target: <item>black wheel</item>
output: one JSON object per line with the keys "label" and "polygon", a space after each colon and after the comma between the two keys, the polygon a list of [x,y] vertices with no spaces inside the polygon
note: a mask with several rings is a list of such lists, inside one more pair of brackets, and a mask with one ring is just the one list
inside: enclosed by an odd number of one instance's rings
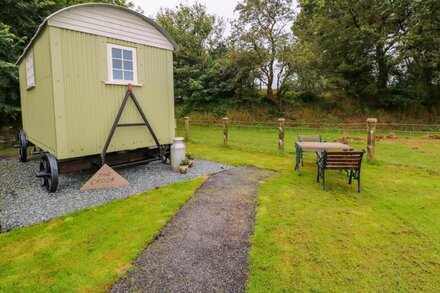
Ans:
{"label": "black wheel", "polygon": [[53,156],[49,154],[45,154],[40,162],[39,173],[38,171],[37,176],[40,180],[40,185],[50,193],[55,192],[57,189],[59,181],[58,167],[57,160]]}
{"label": "black wheel", "polygon": [[161,157],[161,162],[165,164],[169,161],[170,157],[170,150],[169,146],[163,146],[161,150],[161,152],[160,159]]}
{"label": "black wheel", "polygon": [[169,158],[169,154],[165,154],[161,156],[161,162],[165,164],[167,163]]}
{"label": "black wheel", "polygon": [[27,142],[25,133],[23,129],[20,129],[18,132],[18,143],[16,147],[17,147],[18,151],[18,157],[20,162],[27,162],[27,152],[28,142]]}

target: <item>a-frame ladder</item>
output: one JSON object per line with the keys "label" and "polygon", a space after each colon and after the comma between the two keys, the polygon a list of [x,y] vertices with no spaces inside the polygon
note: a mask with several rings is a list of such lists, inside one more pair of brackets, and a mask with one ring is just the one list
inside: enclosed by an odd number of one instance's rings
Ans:
{"label": "a-frame ladder", "polygon": [[[132,85],[128,83],[128,88],[122,103],[112,127],[105,144],[103,149],[101,153],[101,165],[105,165],[106,161],[105,159],[108,148],[113,137],[115,131],[117,127],[125,127],[142,126],[146,126],[148,129],[160,152],[160,157],[164,156],[163,155],[163,149],[146,117],[135,96],[132,90]],[[142,123],[126,123],[120,124],[119,121],[125,108],[127,101],[131,98],[135,105],[144,122]]]}

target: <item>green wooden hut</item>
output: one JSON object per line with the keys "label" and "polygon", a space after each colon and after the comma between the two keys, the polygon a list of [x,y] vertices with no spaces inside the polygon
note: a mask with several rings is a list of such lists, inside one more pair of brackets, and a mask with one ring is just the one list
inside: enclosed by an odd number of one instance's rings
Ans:
{"label": "green wooden hut", "polygon": [[19,66],[23,129],[19,134],[19,153],[21,161],[26,161],[26,149],[28,145],[34,145],[52,156],[43,158],[39,173],[44,186],[49,189],[50,180],[56,180],[48,173],[55,173],[50,168],[55,159],[60,172],[75,171],[97,165],[95,156],[102,153],[127,91],[127,84],[134,86],[132,91],[147,119],[153,133],[143,126],[144,121],[134,103],[129,99],[119,121],[122,126],[137,122],[137,127],[116,128],[106,151],[111,154],[121,154],[125,151],[144,150],[119,161],[131,162],[151,157],[151,149],[159,148],[157,140],[164,149],[171,145],[174,135],[173,52],[178,46],[167,32],[152,20],[132,10],[119,6],[108,4],[89,3],[72,6],[58,11],[45,19],[17,62]]}

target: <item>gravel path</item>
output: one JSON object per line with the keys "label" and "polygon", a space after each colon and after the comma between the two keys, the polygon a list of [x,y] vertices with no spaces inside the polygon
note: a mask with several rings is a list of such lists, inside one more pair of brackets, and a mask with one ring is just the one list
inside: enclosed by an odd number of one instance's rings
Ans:
{"label": "gravel path", "polygon": [[166,226],[157,240],[152,243],[134,262],[134,266],[125,277],[119,280],[110,291],[115,292],[244,292],[247,278],[249,239],[252,232],[255,218],[255,198],[260,180],[272,174],[271,172],[248,167],[241,167],[215,174],[208,180]]}
{"label": "gravel path", "polygon": [[57,193],[49,194],[41,189],[35,175],[38,169],[39,160],[35,159],[25,163],[21,163],[15,158],[0,160],[0,231],[7,231],[16,227],[26,226],[36,223],[41,222],[75,211],[89,207],[103,204],[118,198],[124,198],[137,193],[172,183],[189,179],[210,173],[214,173],[231,168],[231,166],[202,160],[197,160],[195,165],[184,175],[170,171],[170,166],[158,162],[118,170],[118,173],[128,181],[130,185],[114,189],[79,191],[80,187],[92,176],[94,172],[73,173],[61,175]]}

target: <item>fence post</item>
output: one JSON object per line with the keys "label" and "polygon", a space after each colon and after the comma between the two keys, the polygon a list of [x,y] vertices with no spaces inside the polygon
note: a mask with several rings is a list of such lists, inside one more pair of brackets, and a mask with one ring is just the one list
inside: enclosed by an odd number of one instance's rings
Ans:
{"label": "fence post", "polygon": [[370,161],[374,159],[375,151],[375,143],[377,118],[368,118],[367,121],[368,134],[367,141],[367,160]]}
{"label": "fence post", "polygon": [[190,135],[189,122],[189,118],[191,117],[186,116],[184,118],[184,122],[185,132],[184,134],[185,142],[188,142],[189,140]]}
{"label": "fence post", "polygon": [[223,120],[223,140],[224,144],[227,144],[228,140],[228,119],[229,118],[225,117],[221,120]]}
{"label": "fence post", "polygon": [[279,150],[284,150],[284,134],[285,118],[278,118],[279,125],[278,130],[278,146]]}

